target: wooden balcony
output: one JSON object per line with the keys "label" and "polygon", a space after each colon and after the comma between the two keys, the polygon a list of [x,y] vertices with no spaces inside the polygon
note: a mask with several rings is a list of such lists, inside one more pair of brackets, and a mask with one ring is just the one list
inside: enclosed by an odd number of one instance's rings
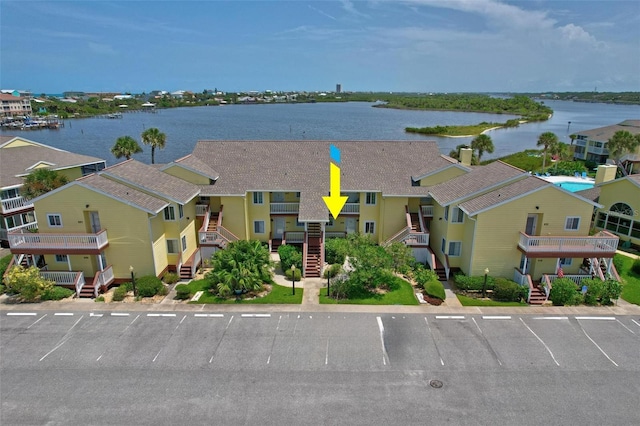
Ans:
{"label": "wooden balcony", "polygon": [[518,247],[527,257],[534,258],[570,258],[613,257],[617,249],[619,238],[609,232],[603,231],[593,236],[578,237],[562,236],[531,236],[521,232],[519,240]]}
{"label": "wooden balcony", "polygon": [[13,198],[7,199],[1,199],[2,213],[5,214],[9,214],[25,210],[33,209],[33,204],[31,201],[26,199],[21,196]]}
{"label": "wooden balcony", "polygon": [[196,204],[196,216],[206,216],[209,206],[204,204]]}
{"label": "wooden balcony", "polygon": [[290,202],[271,202],[270,205],[270,214],[297,214],[299,211],[299,203],[295,202],[296,203]]}
{"label": "wooden balcony", "polygon": [[106,229],[94,234],[52,234],[30,233],[9,233],[8,238],[10,249],[13,254],[98,254],[109,245]]}

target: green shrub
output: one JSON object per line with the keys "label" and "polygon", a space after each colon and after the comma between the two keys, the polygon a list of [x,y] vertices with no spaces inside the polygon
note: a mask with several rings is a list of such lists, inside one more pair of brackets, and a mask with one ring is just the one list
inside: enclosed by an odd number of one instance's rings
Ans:
{"label": "green shrub", "polygon": [[115,301],[123,301],[126,296],[128,292],[128,291],[125,285],[121,285],[114,290],[112,300]]}
{"label": "green shrub", "polygon": [[342,266],[339,264],[334,264],[324,270],[323,277],[326,278],[332,278],[336,276],[342,272]]}
{"label": "green shrub", "polygon": [[165,296],[169,293],[169,289],[167,286],[163,285],[162,286],[157,293],[157,295]]}
{"label": "green shrub", "polygon": [[279,258],[280,256],[281,267],[283,271],[289,270],[293,264],[298,269],[302,269],[302,254],[296,246],[286,244],[279,246],[278,250]]}
{"label": "green shrub", "polygon": [[68,297],[72,296],[75,292],[73,290],[63,287],[55,286],[51,288],[44,291],[41,296],[41,300],[61,300]]}
{"label": "green shrub", "polygon": [[424,284],[424,289],[427,295],[433,297],[437,298],[441,300],[445,300],[446,296],[444,287],[442,283],[436,279],[437,280],[431,280]]}
{"label": "green shrub", "polygon": [[[468,276],[461,274],[457,274],[459,275],[455,275],[454,280],[457,288],[464,291],[473,290],[478,291],[482,290],[484,283],[484,275],[478,276]],[[487,278],[486,290],[490,290],[494,289],[495,281],[493,277],[489,276]]]}
{"label": "green shrub", "polygon": [[0,294],[4,294],[6,291],[6,287],[2,284],[0,284]]}
{"label": "green shrub", "polygon": [[151,275],[147,275],[149,276],[144,276],[136,280],[137,295],[143,297],[152,297],[162,292],[164,287],[161,280],[155,276]]}
{"label": "green shrub", "polygon": [[176,273],[170,272],[168,272],[164,275],[163,280],[166,284],[173,284],[179,281],[179,275]]}
{"label": "green shrub", "polygon": [[330,264],[338,264],[343,265],[350,248],[350,243],[348,239],[340,238],[332,238],[326,240],[325,245],[325,252],[326,262]]}
{"label": "green shrub", "polygon": [[427,269],[420,264],[417,264],[413,270],[413,278],[416,283],[417,288],[426,289],[426,284],[432,281],[438,281],[438,276],[433,270]]}
{"label": "green shrub", "polygon": [[12,258],[12,255],[7,255],[7,256],[0,258],[0,281],[3,276]]}
{"label": "green shrub", "polygon": [[493,299],[497,301],[514,302],[518,302],[524,297],[525,287],[521,286],[514,282],[504,278],[496,278],[493,290]]}
{"label": "green shrub", "polygon": [[175,287],[176,292],[176,296],[175,298],[179,300],[183,300],[190,299],[192,296],[190,288],[186,285],[184,284],[180,284]]}
{"label": "green shrub", "polygon": [[127,291],[133,291],[133,284],[130,282],[125,282],[120,285],[120,287],[122,287],[126,288]]}
{"label": "green shrub", "polygon": [[613,280],[606,280],[603,285],[603,290],[601,300],[601,304],[608,305],[612,304],[612,300],[616,300],[621,296],[623,286],[620,282]]}
{"label": "green shrub", "polygon": [[[293,274],[291,269],[287,269],[283,272],[285,272],[285,276],[287,280],[291,281],[292,279]],[[297,268],[295,270],[295,279],[296,281],[300,281],[301,279],[301,273],[302,273],[301,269]]]}
{"label": "green shrub", "polygon": [[98,296],[95,300],[95,302],[100,303],[104,303],[105,301],[105,300],[104,296]]}
{"label": "green shrub", "polygon": [[640,275],[640,258],[636,259],[635,259],[632,265],[631,269],[636,275]]}
{"label": "green shrub", "polygon": [[623,255],[620,255],[616,254],[613,259],[614,266],[618,272],[619,274],[624,268],[624,259]]}
{"label": "green shrub", "polygon": [[584,295],[584,303],[591,306],[594,306],[598,304],[601,298],[604,288],[604,282],[598,279],[587,279],[582,282],[582,285],[587,287],[587,291]]}
{"label": "green shrub", "polygon": [[577,291],[578,289],[577,285],[571,280],[567,278],[559,278],[553,281],[551,290],[548,298],[552,301],[553,305],[559,306],[566,305],[573,305],[578,304],[581,302],[576,303],[578,299],[582,300],[582,294]]}

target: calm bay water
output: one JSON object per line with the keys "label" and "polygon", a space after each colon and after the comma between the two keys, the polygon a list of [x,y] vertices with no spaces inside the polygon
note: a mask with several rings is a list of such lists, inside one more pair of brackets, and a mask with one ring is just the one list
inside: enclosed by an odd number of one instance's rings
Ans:
{"label": "calm bay water", "polygon": [[[472,138],[450,138],[426,137],[404,132],[405,127],[417,127],[460,124],[475,124],[481,122],[503,122],[514,116],[491,114],[430,111],[417,111],[374,108],[367,102],[338,103],[249,105],[235,105],[166,109],[155,113],[124,113],[122,119],[97,118],[66,120],[65,127],[57,130],[19,131],[2,131],[3,135],[19,135],[41,143],[79,153],[104,158],[110,165],[117,161],[109,151],[118,137],[128,135],[137,139],[145,128],[156,127],[167,135],[166,149],[156,152],[156,162],[161,163],[172,161],[190,153],[198,140],[208,139],[221,140],[419,140],[427,139],[435,140],[443,153],[447,154],[457,145],[470,142]],[[555,101],[546,102],[554,111],[552,118],[545,122],[526,124],[514,129],[500,129],[489,132],[496,148],[494,154],[484,154],[483,159],[494,158],[535,147],[539,134],[548,131],[556,133],[562,142],[570,142],[568,135],[577,131],[618,123],[626,119],[640,119],[640,106],[631,106]],[[150,162],[150,148],[143,146],[144,152],[133,157],[144,162]]]}

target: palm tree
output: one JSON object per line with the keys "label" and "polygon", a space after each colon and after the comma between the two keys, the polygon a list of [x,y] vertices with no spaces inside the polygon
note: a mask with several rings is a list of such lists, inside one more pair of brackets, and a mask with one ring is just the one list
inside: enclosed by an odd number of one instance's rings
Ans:
{"label": "palm tree", "polygon": [[632,135],[629,131],[623,130],[619,130],[614,133],[613,137],[608,140],[606,147],[608,150],[610,157],[611,155],[617,164],[622,156],[626,153],[634,152],[640,143],[640,136],[636,135],[637,136]]}
{"label": "palm tree", "polygon": [[565,143],[559,142],[557,144],[553,144],[549,146],[549,153],[553,156],[557,156],[554,167],[557,170],[558,163],[566,158],[568,153],[568,147]]}
{"label": "palm tree", "polygon": [[484,152],[493,153],[494,151],[494,146],[491,137],[485,134],[481,134],[472,140],[471,144],[471,148],[477,151],[478,155],[477,156],[478,165],[480,162],[482,156]]}
{"label": "palm tree", "polygon": [[157,128],[149,128],[142,133],[142,142],[147,145],[151,145],[151,163],[154,164],[155,160],[155,148],[164,149],[166,140],[166,135],[158,130]]}
{"label": "palm tree", "polygon": [[139,144],[132,137],[128,136],[122,136],[117,139],[115,144],[111,149],[111,153],[118,159],[125,157],[127,160],[130,159],[133,154],[139,153],[143,151]]}
{"label": "palm tree", "polygon": [[37,169],[25,177],[24,184],[20,191],[25,199],[31,199],[39,196],[62,186],[68,183],[68,178],[64,175],[54,170],[46,169]]}
{"label": "palm tree", "polygon": [[569,137],[571,141],[571,145],[573,145],[575,139],[577,139],[577,134],[572,134],[570,135],[569,136]]}
{"label": "palm tree", "polygon": [[547,150],[551,147],[559,143],[558,137],[552,132],[545,132],[540,135],[538,139],[537,146],[544,146],[543,153],[543,162],[542,171],[544,171],[546,167],[546,162]]}

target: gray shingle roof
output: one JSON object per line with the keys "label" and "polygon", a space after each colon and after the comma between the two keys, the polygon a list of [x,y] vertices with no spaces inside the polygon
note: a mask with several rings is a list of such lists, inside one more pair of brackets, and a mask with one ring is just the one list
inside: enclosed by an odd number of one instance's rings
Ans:
{"label": "gray shingle roof", "polygon": [[79,185],[92,189],[104,194],[111,196],[128,204],[146,211],[153,214],[156,214],[163,210],[168,204],[165,200],[151,195],[98,174],[93,174],[86,177],[78,179],[74,182]]}
{"label": "gray shingle roof", "polygon": [[459,200],[463,200],[478,193],[491,190],[491,188],[505,183],[511,180],[527,177],[529,174],[522,170],[500,161],[497,161],[484,166],[473,168],[471,172],[457,177],[448,181],[435,185],[429,188],[429,192],[434,199],[441,205],[445,206]]}
{"label": "gray shingle roof", "polygon": [[632,135],[640,134],[640,120],[626,120],[621,123],[613,125],[592,129],[576,132],[576,135],[581,136],[586,136],[588,139],[602,142],[606,142],[613,137],[616,132],[621,130],[630,132]]}
{"label": "gray shingle roof", "polygon": [[595,186],[595,187],[575,192],[575,194],[592,201],[597,202],[598,202],[601,190],[599,186]]}
{"label": "gray shingle roof", "polygon": [[334,144],[341,152],[341,192],[381,192],[386,195],[427,195],[427,187],[413,187],[411,177],[418,172],[428,173],[451,165],[451,161],[442,156],[436,143],[431,141],[214,141],[199,141],[191,154],[218,172],[220,176],[214,185],[202,186],[202,195],[243,195],[248,191],[301,191],[301,198],[299,218],[303,221],[328,219],[328,211],[321,197],[329,192],[330,145]]}
{"label": "gray shingle roof", "polygon": [[479,196],[470,199],[458,205],[471,217],[481,211],[520,197],[533,191],[539,190],[544,187],[550,187],[554,185],[539,178],[530,176],[522,179]]}
{"label": "gray shingle roof", "polygon": [[[35,145],[6,148],[0,148],[0,187],[7,187],[19,185],[23,184],[23,177],[31,172],[30,168],[39,163],[51,164],[49,168],[55,170],[60,170],[94,163],[105,162],[99,158],[74,153],[40,144]],[[0,145],[10,141],[15,137],[1,137]]]}
{"label": "gray shingle roof", "polygon": [[156,168],[132,159],[104,169],[101,173],[110,178],[118,180],[128,185],[136,187],[142,191],[149,192],[155,195],[180,204],[185,204],[199,194],[200,190],[198,186],[162,172]]}
{"label": "gray shingle roof", "polygon": [[204,176],[210,179],[217,179],[220,174],[208,165],[196,157],[191,154],[188,155],[175,161],[174,163],[182,166],[189,170],[191,170]]}

